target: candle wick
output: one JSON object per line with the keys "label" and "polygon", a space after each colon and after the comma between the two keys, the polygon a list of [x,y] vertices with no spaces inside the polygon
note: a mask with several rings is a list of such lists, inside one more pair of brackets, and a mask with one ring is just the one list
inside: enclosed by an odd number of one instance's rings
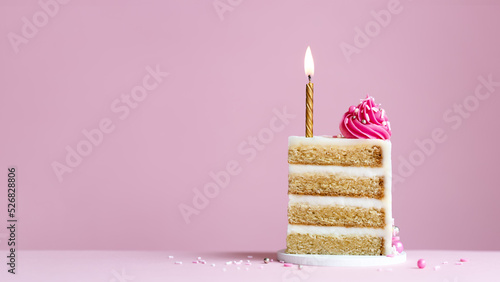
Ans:
{"label": "candle wick", "polygon": [[309,83],[311,82],[311,75],[308,75]]}

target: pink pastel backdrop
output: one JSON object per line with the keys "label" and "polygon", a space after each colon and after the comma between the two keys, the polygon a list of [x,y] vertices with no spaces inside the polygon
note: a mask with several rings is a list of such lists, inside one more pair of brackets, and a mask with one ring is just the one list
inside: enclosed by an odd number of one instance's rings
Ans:
{"label": "pink pastel backdrop", "polygon": [[[315,62],[315,135],[333,135],[338,133],[338,121],[345,110],[369,92],[386,110],[393,126],[393,173],[407,175],[394,188],[394,216],[407,249],[459,249],[500,250],[498,160],[500,156],[498,114],[500,103],[500,86],[493,86],[489,97],[482,100],[471,98],[480,83],[478,77],[500,81],[500,1],[401,1],[389,23],[370,38],[370,42],[347,59],[340,47],[343,42],[355,46],[356,27],[363,29],[374,20],[372,13],[386,8],[391,1],[139,1],[74,1],[58,5],[59,10],[45,22],[38,1],[3,1],[0,5],[0,81],[1,167],[6,178],[8,167],[14,165],[18,171],[19,249],[122,249],[222,251],[237,250],[272,251],[285,247],[287,194],[287,136],[304,134],[305,79],[302,61],[307,45],[311,46]],[[223,170],[231,159],[239,163],[239,172],[187,225],[179,210],[180,204],[192,205],[194,187],[200,190],[211,181],[209,173]],[[81,163],[59,181],[51,166],[53,162],[65,163],[66,145],[74,148],[85,138],[81,131],[95,129],[105,117],[115,126]],[[142,83],[148,66],[170,73],[122,120],[111,108],[114,101]],[[435,128],[441,128],[447,138],[422,159],[415,141],[431,138]],[[22,36],[23,16],[32,22],[35,14],[44,25],[18,46],[9,40],[13,33]],[[295,116],[286,126],[268,130],[276,112],[285,109]],[[0,194],[0,221],[6,221],[6,186]],[[468,100],[467,118],[447,111]],[[267,143],[252,151],[247,138],[260,135]],[[411,157],[416,164],[412,170],[399,170]],[[0,248],[5,248],[6,229],[0,230]],[[219,17],[213,3],[227,9]]]}

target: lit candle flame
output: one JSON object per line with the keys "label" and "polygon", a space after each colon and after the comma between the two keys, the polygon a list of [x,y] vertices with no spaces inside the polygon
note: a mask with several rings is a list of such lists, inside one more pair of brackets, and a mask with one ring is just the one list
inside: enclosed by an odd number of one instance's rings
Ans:
{"label": "lit candle flame", "polygon": [[311,77],[314,75],[314,63],[311,51],[310,46],[308,46],[305,55],[304,64],[304,68],[306,76]]}

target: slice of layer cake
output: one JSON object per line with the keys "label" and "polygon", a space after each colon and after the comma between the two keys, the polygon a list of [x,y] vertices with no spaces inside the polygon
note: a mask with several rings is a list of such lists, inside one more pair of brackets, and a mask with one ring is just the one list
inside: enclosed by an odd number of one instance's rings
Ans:
{"label": "slice of layer cake", "polygon": [[296,136],[289,137],[288,159],[289,167],[289,184],[288,191],[289,197],[288,214],[287,253],[292,254],[357,255],[389,255],[393,253],[392,245],[391,168],[391,142],[387,140],[390,136],[390,128],[383,110],[379,109],[370,96],[356,107],[352,106],[344,116],[340,129],[344,138],[314,136],[309,138]]}

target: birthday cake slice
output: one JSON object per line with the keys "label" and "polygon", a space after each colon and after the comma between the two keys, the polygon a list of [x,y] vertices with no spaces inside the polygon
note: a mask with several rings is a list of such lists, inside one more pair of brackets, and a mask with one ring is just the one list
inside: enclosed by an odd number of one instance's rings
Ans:
{"label": "birthday cake slice", "polygon": [[392,175],[391,168],[391,143],[388,139],[391,135],[390,125],[384,111],[368,96],[357,107],[351,106],[344,116],[340,125],[342,136],[332,137],[321,136],[307,137],[289,136],[288,160],[289,166],[289,184],[288,225],[286,254],[357,255],[392,255],[396,249],[392,247],[393,232],[392,219],[391,184]]}

